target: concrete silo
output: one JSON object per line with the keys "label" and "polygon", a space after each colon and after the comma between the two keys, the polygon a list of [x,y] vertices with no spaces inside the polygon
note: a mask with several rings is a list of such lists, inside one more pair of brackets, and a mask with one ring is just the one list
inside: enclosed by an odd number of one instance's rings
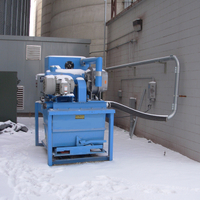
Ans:
{"label": "concrete silo", "polygon": [[51,20],[52,6],[52,0],[43,0],[42,3],[43,3],[42,6],[42,24],[41,35],[44,37],[49,37],[50,35]]}
{"label": "concrete silo", "polygon": [[43,4],[42,0],[38,0],[34,1],[36,2],[36,9],[35,24],[35,36],[40,37],[41,35],[41,29],[42,23],[41,25],[42,17],[42,2]]}
{"label": "concrete silo", "polygon": [[[105,0],[43,0],[42,28],[42,36],[59,37],[76,38],[91,39],[90,54],[92,56],[103,56],[104,44],[104,16],[105,16],[104,12]],[[111,19],[111,0],[107,0],[107,20]],[[117,0],[117,13],[123,10],[123,0]]]}

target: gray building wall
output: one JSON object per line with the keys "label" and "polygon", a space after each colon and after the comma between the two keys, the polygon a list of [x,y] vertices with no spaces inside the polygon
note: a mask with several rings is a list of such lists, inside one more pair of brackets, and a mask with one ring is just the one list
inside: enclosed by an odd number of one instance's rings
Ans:
{"label": "gray building wall", "polygon": [[[180,76],[179,95],[185,95],[186,97],[179,97],[178,102],[178,111],[174,118],[166,122],[157,122],[139,119],[136,128],[136,135],[140,135],[145,137],[183,154],[195,160],[200,161],[200,69],[199,65],[200,61],[200,1],[194,0],[138,0],[138,1],[114,19],[107,23],[108,31],[108,44],[107,59],[107,67],[125,63],[165,56],[175,54],[180,61],[181,69]],[[145,79],[124,81],[121,79],[145,77],[154,77],[157,83],[157,96],[149,113],[166,114],[171,113],[171,104],[173,99],[174,77],[174,63],[168,61],[166,71],[163,64],[156,63],[149,65],[114,70],[109,72],[109,84],[108,91],[106,95],[108,100],[113,100],[128,105],[129,103],[129,97],[137,97],[137,109],[144,89],[147,89],[147,85],[150,80]],[[129,33],[133,31],[132,21],[140,17],[143,21],[143,29],[139,33]],[[122,118],[115,118],[115,123],[124,128],[129,129],[129,118],[126,117]],[[148,109],[149,102],[146,94],[141,110],[144,111]],[[120,117],[127,114],[117,111],[116,117]],[[118,89],[122,90],[122,98],[118,98]]]}
{"label": "gray building wall", "polygon": [[[0,71],[17,71],[17,75],[19,80],[21,80],[20,85],[24,86],[24,109],[17,112],[20,113],[34,113],[35,101],[39,99],[39,95],[38,91],[36,87],[36,74],[44,73],[44,60],[46,56],[53,55],[61,55],[84,56],[89,57],[89,50],[90,40],[77,39],[63,38],[57,38],[35,37],[8,36],[0,36]],[[33,49],[30,51],[30,55],[36,60],[27,59],[27,45],[33,45],[40,46],[41,50],[41,56],[37,56],[37,55]]]}

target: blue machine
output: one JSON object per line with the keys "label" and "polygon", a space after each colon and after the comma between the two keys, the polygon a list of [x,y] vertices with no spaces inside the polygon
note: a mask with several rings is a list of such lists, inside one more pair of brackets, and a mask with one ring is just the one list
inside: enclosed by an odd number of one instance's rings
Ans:
{"label": "blue machine", "polygon": [[[107,73],[102,68],[102,58],[91,58],[67,56],[50,56],[45,58],[45,75],[38,75],[40,81],[42,79],[43,95],[40,101],[35,102],[35,136],[36,146],[42,146],[46,147],[48,156],[48,165],[80,162],[95,161],[112,160],[113,156],[113,132],[114,116],[115,110],[111,109],[107,109],[106,101],[101,100],[101,93],[107,89],[108,79]],[[39,141],[38,120],[38,116],[39,112],[43,114],[45,133],[45,137],[41,142]],[[108,153],[104,149],[104,143],[107,142],[104,138],[105,124],[106,116],[109,120]]]}

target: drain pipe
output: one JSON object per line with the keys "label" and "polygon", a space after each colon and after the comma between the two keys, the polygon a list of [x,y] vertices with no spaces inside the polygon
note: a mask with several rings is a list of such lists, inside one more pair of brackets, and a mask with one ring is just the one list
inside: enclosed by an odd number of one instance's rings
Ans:
{"label": "drain pipe", "polygon": [[103,63],[104,69],[106,67],[105,54],[106,50],[105,45],[106,47],[106,22],[107,18],[106,20],[107,14],[107,0],[104,0],[104,48],[103,52],[104,50],[103,55]]}
{"label": "drain pipe", "polygon": [[170,55],[170,56],[156,58],[147,60],[130,63],[120,65],[116,66],[109,67],[104,69],[108,71],[110,70],[119,69],[125,67],[137,66],[146,64],[166,62],[171,60],[175,61],[176,64],[175,69],[175,77],[174,96],[172,105],[172,109],[173,111],[171,114],[167,115],[158,115],[145,113],[131,108],[127,106],[114,102],[108,101],[108,106],[110,106],[114,108],[117,108],[124,111],[139,117],[152,120],[162,121],[166,121],[167,119],[171,119],[175,114],[177,110],[178,98],[178,92],[179,80],[180,66],[178,58],[174,55]]}

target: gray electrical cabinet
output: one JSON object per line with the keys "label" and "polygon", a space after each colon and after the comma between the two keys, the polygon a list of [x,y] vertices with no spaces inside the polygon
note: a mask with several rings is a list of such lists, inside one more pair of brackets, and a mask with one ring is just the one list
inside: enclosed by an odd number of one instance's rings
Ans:
{"label": "gray electrical cabinet", "polygon": [[17,78],[17,72],[13,72],[3,71],[5,72],[0,72],[0,121],[3,122],[9,120],[10,120],[16,123],[17,119]]}

